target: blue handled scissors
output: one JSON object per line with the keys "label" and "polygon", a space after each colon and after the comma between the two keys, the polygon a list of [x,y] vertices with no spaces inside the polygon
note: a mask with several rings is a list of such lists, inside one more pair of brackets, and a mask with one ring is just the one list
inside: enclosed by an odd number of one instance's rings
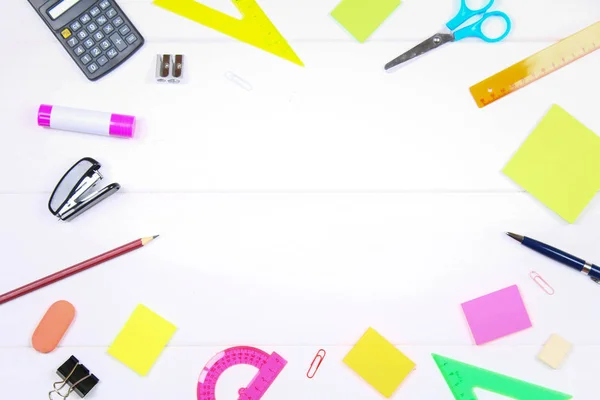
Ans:
{"label": "blue handled scissors", "polygon": [[[469,37],[475,37],[489,43],[499,42],[505,38],[510,33],[512,26],[511,21],[507,14],[500,11],[487,12],[493,5],[495,0],[490,0],[489,3],[480,9],[475,10],[471,9],[467,6],[466,0],[461,0],[461,6],[457,15],[447,23],[444,32],[438,33],[385,65],[385,71],[390,69],[439,47],[449,42],[459,41]],[[486,35],[482,30],[483,23],[490,18],[496,18],[503,18],[506,23],[506,29],[504,33],[498,37],[493,38]],[[456,31],[455,30],[474,16],[482,16],[479,20],[473,24]]]}

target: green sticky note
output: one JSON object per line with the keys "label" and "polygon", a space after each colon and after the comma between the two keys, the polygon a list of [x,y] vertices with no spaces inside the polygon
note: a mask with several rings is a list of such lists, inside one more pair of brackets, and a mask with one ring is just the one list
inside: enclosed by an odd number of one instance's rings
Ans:
{"label": "green sticky note", "polygon": [[559,106],[554,105],[502,171],[540,201],[570,223],[574,223],[578,217],[600,188],[600,138]]}
{"label": "green sticky note", "polygon": [[343,0],[331,13],[332,17],[338,21],[345,29],[361,43],[365,42],[369,37],[389,16],[400,4],[401,0]]}

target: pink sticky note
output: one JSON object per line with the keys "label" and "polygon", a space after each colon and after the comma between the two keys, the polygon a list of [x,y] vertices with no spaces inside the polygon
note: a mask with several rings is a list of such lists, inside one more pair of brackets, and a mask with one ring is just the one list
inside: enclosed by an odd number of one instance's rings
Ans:
{"label": "pink sticky note", "polygon": [[480,345],[526,329],[532,326],[530,319],[517,286],[515,285],[506,288],[461,304],[466,317],[476,344]]}

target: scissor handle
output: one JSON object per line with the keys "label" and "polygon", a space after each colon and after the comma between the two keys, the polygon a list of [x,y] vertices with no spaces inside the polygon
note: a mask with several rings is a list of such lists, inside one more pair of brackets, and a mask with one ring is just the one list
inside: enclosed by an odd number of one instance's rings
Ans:
{"label": "scissor handle", "polygon": [[470,9],[467,5],[467,0],[461,0],[461,6],[459,11],[457,15],[446,24],[447,28],[453,31],[466,22],[471,18],[475,16],[483,14],[489,9],[493,6],[495,0],[490,0],[488,4],[481,8],[476,10]]}
{"label": "scissor handle", "polygon": [[[458,41],[468,37],[475,37],[489,43],[494,43],[503,40],[510,32],[512,28],[512,24],[508,15],[500,11],[494,11],[485,14],[480,20],[473,24],[454,32],[454,40]],[[488,18],[498,17],[504,19],[506,23],[506,29],[503,34],[495,38],[487,36],[482,30],[483,24]]]}

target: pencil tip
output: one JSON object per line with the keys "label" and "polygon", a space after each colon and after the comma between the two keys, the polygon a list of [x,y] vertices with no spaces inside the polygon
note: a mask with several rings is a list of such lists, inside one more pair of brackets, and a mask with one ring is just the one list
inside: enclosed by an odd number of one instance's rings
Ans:
{"label": "pencil tip", "polygon": [[153,239],[157,239],[155,238],[159,237],[159,235],[155,235],[151,238]]}

